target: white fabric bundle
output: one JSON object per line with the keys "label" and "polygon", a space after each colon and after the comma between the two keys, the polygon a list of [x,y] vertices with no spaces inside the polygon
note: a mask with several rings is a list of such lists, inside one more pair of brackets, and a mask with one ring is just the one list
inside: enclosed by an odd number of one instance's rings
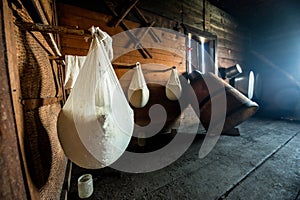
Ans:
{"label": "white fabric bundle", "polygon": [[128,103],[111,64],[112,55],[112,40],[109,35],[98,28],[92,28],[93,39],[88,54],[68,99],[61,111],[58,118],[58,133],[60,142],[65,153],[70,160],[81,167],[92,169],[101,168],[110,165],[120,157],[124,152],[128,145],[132,135],[134,126],[133,112]]}
{"label": "white fabric bundle", "polygon": [[131,105],[137,108],[141,108],[145,106],[147,103],[149,99],[149,90],[148,88],[139,62],[137,62],[136,65],[137,66],[133,69],[134,71],[129,87],[128,92],[128,98]]}
{"label": "white fabric bundle", "polygon": [[85,60],[86,56],[80,56],[66,55],[65,58],[66,65],[65,66],[65,80],[64,85],[65,89],[72,89],[79,73],[79,72],[83,65]]}
{"label": "white fabric bundle", "polygon": [[177,71],[178,70],[174,67],[173,66],[171,73],[171,74],[168,81],[166,85],[166,95],[169,100],[177,100],[181,97],[182,89],[181,85]]}

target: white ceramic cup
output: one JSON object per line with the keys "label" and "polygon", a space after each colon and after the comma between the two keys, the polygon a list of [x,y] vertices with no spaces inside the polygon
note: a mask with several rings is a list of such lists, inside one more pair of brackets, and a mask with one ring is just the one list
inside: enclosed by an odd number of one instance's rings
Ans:
{"label": "white ceramic cup", "polygon": [[87,198],[91,196],[93,192],[93,182],[92,175],[90,174],[85,174],[81,176],[78,179],[78,194],[80,198]]}

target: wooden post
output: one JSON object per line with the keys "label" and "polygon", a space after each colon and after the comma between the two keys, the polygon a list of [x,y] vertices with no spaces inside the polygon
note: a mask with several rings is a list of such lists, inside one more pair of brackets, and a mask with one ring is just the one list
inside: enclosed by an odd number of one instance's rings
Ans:
{"label": "wooden post", "polygon": [[18,140],[17,134],[16,123],[14,118],[14,114],[10,84],[10,81],[8,69],[8,62],[7,45],[9,45],[6,41],[10,38],[6,38],[5,31],[7,15],[9,9],[8,5],[7,0],[0,1],[0,99],[1,97],[0,106],[0,186],[0,199],[27,199],[26,188],[23,174],[22,170]]}

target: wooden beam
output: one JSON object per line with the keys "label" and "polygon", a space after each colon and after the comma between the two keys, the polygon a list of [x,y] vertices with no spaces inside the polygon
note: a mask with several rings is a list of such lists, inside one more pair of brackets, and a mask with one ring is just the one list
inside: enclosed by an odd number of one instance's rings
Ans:
{"label": "wooden beam", "polygon": [[72,29],[61,26],[56,26],[41,24],[37,23],[21,22],[15,22],[15,23],[21,30],[32,31],[36,31],[44,33],[50,33],[63,34],[78,35],[85,36],[89,36],[91,35],[88,31],[80,29]]}
{"label": "wooden beam", "polygon": [[[153,22],[151,23],[150,24],[144,15],[138,7],[134,6],[134,9],[138,16],[143,22],[143,24],[144,22],[146,26],[153,26],[154,24]],[[150,34],[156,42],[161,42],[161,40],[157,35],[151,28],[150,30]]]}
{"label": "wooden beam", "polygon": [[[139,39],[141,42],[143,40],[145,36],[149,33],[150,30],[153,30],[151,28],[155,23],[155,21],[153,21],[146,29],[142,35]],[[136,44],[135,48],[137,48],[138,44]]]}
{"label": "wooden beam", "polygon": [[63,56],[49,56],[49,58],[48,56],[49,60],[65,60],[65,57]]}
{"label": "wooden beam", "polygon": [[[48,44],[51,48],[55,54],[61,56],[61,53],[56,42],[52,33],[46,33],[48,34],[42,33],[44,37]],[[36,9],[37,13],[38,13],[43,24],[49,25],[50,23],[47,18],[45,13],[39,0],[32,0],[32,2],[34,6]]]}
{"label": "wooden beam", "polygon": [[138,2],[140,0],[134,0],[122,14],[121,16],[114,26],[116,27],[119,26],[119,25],[128,14],[132,9]]}
{"label": "wooden beam", "polygon": [[21,103],[24,107],[25,112],[26,111],[30,111],[40,107],[43,106],[57,103],[64,99],[62,98],[64,97],[50,97],[46,98],[42,98],[28,99],[23,99],[22,98]]}
{"label": "wooden beam", "polygon": [[22,159],[20,152],[20,147],[18,143],[18,137],[16,121],[14,115],[18,115],[14,110],[11,86],[11,82],[15,80],[10,79],[9,65],[12,57],[16,57],[16,51],[12,53],[13,43],[15,35],[13,33],[11,24],[12,14],[7,0],[0,1],[0,95],[1,99],[0,104],[0,186],[0,199],[27,199],[26,186],[26,179],[23,174]]}
{"label": "wooden beam", "polygon": [[[152,58],[152,56],[150,52],[145,48],[143,46],[139,40],[129,31],[126,30],[129,30],[129,27],[122,21],[121,20],[120,24],[125,31],[126,31],[128,32],[126,32],[131,39],[135,43],[138,48],[138,50],[142,55],[145,58],[149,57]],[[118,17],[118,15],[116,11],[105,1],[105,3],[107,7],[111,12],[114,16],[114,17]]]}

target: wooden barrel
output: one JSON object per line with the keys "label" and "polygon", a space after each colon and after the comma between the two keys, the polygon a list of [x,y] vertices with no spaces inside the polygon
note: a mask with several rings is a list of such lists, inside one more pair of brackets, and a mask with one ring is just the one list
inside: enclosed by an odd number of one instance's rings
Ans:
{"label": "wooden barrel", "polygon": [[[249,99],[237,90],[231,86],[226,82],[213,74],[212,73],[202,74],[198,71],[193,71],[189,76],[190,82],[193,89],[197,97],[199,105],[191,105],[195,109],[200,109],[200,120],[205,129],[208,130],[210,123],[212,115],[211,109],[212,105],[212,98],[218,102],[218,98],[219,99],[226,97],[226,115],[225,122],[223,128],[223,132],[230,130],[250,117],[255,114],[258,109],[258,105],[254,102]],[[213,91],[209,91],[208,87],[206,83],[212,83],[218,86],[213,88]],[[220,113],[220,116],[213,116],[221,121],[222,113]],[[225,95],[222,95],[222,89],[225,90]]]}

